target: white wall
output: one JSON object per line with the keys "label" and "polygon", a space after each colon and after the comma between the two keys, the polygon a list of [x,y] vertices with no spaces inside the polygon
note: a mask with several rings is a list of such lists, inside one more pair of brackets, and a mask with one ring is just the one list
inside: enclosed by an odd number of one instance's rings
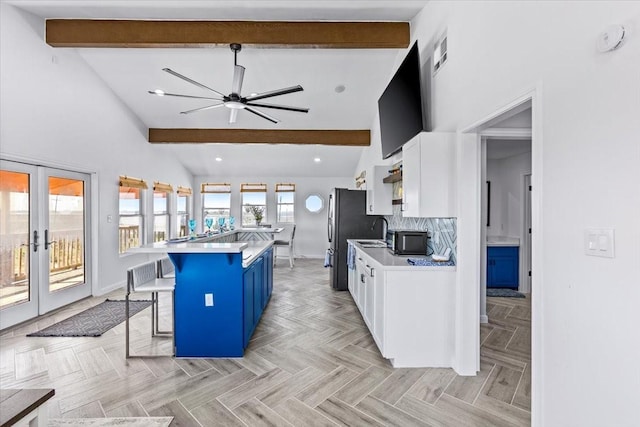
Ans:
{"label": "white wall", "polygon": [[507,236],[520,238],[522,230],[523,190],[524,183],[523,176],[531,173],[531,152],[500,159],[487,160],[487,180],[491,182],[491,212],[490,225],[487,229],[487,236]]}
{"label": "white wall", "polygon": [[[534,271],[534,318],[533,333],[537,340],[533,363],[533,424],[539,426],[637,426],[640,382],[640,340],[634,338],[634,325],[640,324],[640,192],[637,187],[640,180],[640,78],[640,2],[591,1],[511,2],[431,1],[411,25],[413,39],[418,39],[424,63],[434,41],[445,30],[448,36],[448,61],[433,79],[430,97],[434,132],[462,130],[537,87],[539,111],[534,109],[533,172],[541,205],[534,207],[541,228],[535,232],[541,245]],[[616,259],[588,257],[583,253],[583,234],[586,227],[614,227]],[[626,43],[617,51],[601,54],[594,49],[597,35],[610,23],[622,23],[628,30]],[[378,132],[372,132],[372,146],[363,154],[359,170],[380,159]]]}
{"label": "white wall", "polygon": [[[280,183],[296,183],[295,206],[296,233],[294,241],[296,257],[323,258],[328,247],[327,232],[327,207],[328,197],[332,188],[353,188],[354,181],[352,177],[323,177],[319,178],[309,177],[262,177],[249,176],[240,178],[236,177],[196,176],[195,180],[197,190],[202,182],[230,183],[232,187],[231,202],[231,215],[236,218],[236,227],[240,227],[241,209],[241,201],[240,184],[245,183],[262,183],[267,184],[267,216],[262,222],[276,224],[276,207],[275,184]],[[309,213],[304,206],[305,199],[311,194],[319,194],[325,201],[324,209],[318,213]],[[194,196],[195,215],[200,228],[202,224],[202,201],[199,193]]]}
{"label": "white wall", "polygon": [[[97,281],[94,285],[94,294],[100,294],[124,283],[126,276],[126,268],[147,259],[146,255],[118,256],[118,176],[124,174],[144,179],[152,186],[154,180],[188,186],[192,184],[192,176],[169,156],[161,154],[146,142],[146,129],[114,95],[77,53],[74,49],[53,49],[43,42],[44,20],[2,3],[0,17],[0,90],[2,94],[0,108],[0,156],[33,160],[41,164],[63,165],[93,172],[93,179],[98,181],[97,205],[93,206],[97,211],[97,258]],[[113,215],[113,223],[107,223],[107,215]],[[148,209],[151,209],[151,197],[148,197]]]}

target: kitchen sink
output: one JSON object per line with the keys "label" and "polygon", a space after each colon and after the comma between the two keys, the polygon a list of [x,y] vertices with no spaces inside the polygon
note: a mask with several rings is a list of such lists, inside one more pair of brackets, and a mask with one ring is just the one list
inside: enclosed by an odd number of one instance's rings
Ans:
{"label": "kitchen sink", "polygon": [[387,247],[385,242],[377,241],[357,241],[357,242],[361,247],[366,248],[383,248]]}

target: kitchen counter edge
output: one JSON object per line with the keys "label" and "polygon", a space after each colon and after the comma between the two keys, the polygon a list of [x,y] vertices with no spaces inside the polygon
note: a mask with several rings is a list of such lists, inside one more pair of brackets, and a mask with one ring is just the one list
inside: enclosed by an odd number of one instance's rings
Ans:
{"label": "kitchen counter edge", "polygon": [[362,251],[376,262],[379,266],[379,267],[389,271],[427,271],[431,270],[436,271],[456,271],[456,266],[444,265],[422,266],[417,266],[408,264],[407,259],[424,259],[432,261],[431,257],[415,255],[413,256],[404,256],[394,255],[385,247],[374,248],[364,247],[357,241],[363,241],[363,239],[348,239],[347,242],[352,243],[357,249]]}

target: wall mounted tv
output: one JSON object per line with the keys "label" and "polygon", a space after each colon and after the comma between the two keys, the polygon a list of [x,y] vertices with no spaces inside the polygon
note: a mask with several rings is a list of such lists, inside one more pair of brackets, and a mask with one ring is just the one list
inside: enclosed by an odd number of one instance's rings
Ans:
{"label": "wall mounted tv", "polygon": [[403,144],[407,142],[421,131],[428,130],[423,108],[420,62],[417,40],[410,50],[378,101],[381,135],[382,157],[386,159],[400,150]]}

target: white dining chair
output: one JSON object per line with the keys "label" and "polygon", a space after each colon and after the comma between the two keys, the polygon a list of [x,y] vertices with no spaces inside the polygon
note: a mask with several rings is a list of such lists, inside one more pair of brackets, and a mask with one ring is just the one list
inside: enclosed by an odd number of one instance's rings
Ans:
{"label": "white dining chair", "polygon": [[278,256],[278,248],[287,247],[288,249],[288,253],[290,268],[294,268],[294,238],[296,229],[296,225],[294,224],[284,228],[290,230],[290,234],[283,239],[279,239],[274,241],[273,245],[274,249],[273,257],[274,263],[274,268],[276,265],[276,260]]}

